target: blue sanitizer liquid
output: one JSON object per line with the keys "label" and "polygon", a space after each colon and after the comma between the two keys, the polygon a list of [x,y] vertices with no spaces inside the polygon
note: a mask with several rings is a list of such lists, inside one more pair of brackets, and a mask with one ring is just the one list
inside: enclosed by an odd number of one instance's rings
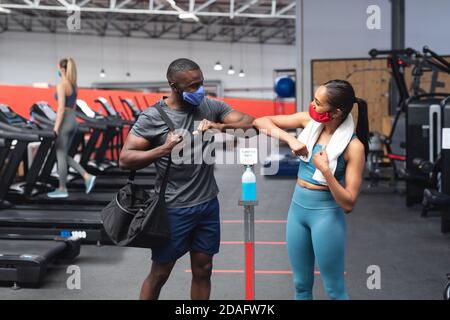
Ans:
{"label": "blue sanitizer liquid", "polygon": [[247,167],[242,177],[242,200],[245,201],[256,201],[256,177],[251,168],[252,167]]}

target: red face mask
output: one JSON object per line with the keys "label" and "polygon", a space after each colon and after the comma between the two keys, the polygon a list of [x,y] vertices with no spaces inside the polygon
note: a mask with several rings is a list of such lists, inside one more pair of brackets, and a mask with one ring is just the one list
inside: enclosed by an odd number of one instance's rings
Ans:
{"label": "red face mask", "polygon": [[313,103],[311,103],[309,107],[309,114],[313,120],[314,120],[321,123],[329,122],[332,119],[329,113],[330,112],[327,112],[319,113],[314,110]]}

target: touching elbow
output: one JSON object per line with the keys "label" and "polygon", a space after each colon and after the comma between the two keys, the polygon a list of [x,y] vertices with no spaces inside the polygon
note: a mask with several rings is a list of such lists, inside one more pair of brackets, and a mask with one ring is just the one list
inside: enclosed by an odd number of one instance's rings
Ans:
{"label": "touching elbow", "polygon": [[119,159],[119,168],[122,170],[128,170],[129,168],[126,163],[127,162],[122,159]]}
{"label": "touching elbow", "polygon": [[122,170],[129,170],[130,168],[130,164],[128,163],[126,154],[122,153],[121,153],[119,157],[119,168]]}
{"label": "touching elbow", "polygon": [[258,128],[260,128],[261,124],[263,118],[257,118],[255,119],[254,119],[252,124],[254,124],[252,125]]}

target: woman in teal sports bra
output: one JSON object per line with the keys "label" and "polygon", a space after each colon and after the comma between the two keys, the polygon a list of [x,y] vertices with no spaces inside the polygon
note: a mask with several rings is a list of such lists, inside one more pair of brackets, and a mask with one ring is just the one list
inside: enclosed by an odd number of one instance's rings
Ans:
{"label": "woman in teal sports bra", "polygon": [[58,74],[61,78],[60,82],[57,86],[57,90],[55,94],[55,98],[58,104],[56,119],[54,126],[54,130],[57,136],[55,143],[59,181],[59,188],[54,191],[46,195],[51,198],[64,198],[68,197],[68,193],[66,184],[68,171],[68,165],[75,169],[83,178],[85,182],[86,194],[91,191],[95,182],[95,176],[91,175],[78,163],[74,159],[68,155],[69,148],[76,133],[77,128],[76,111],[75,113],[77,94],[77,75],[75,61],[71,58],[63,58],[58,65]]}
{"label": "woman in teal sports bra", "polygon": [[[287,129],[305,128],[309,121],[314,120],[323,123],[323,128],[313,148],[311,157],[309,162],[300,161],[298,176],[288,215],[286,234],[288,255],[294,276],[295,299],[312,299],[315,259],[318,263],[320,272],[326,292],[331,299],[349,299],[345,284],[345,251],[346,231],[345,214],[352,211],[358,196],[368,148],[368,127],[367,104],[364,100],[355,97],[354,89],[349,82],[342,80],[331,80],[319,87],[316,91],[308,112],[300,112],[295,114],[263,117],[255,120],[254,125],[263,133],[287,142],[294,154],[307,156],[308,151],[305,145],[284,130]],[[341,125],[351,111],[355,102],[358,106],[358,117],[356,131],[343,153],[338,157],[336,170],[333,174],[329,167],[326,147],[336,129]],[[321,184],[312,177],[317,168],[326,179],[326,185]]]}

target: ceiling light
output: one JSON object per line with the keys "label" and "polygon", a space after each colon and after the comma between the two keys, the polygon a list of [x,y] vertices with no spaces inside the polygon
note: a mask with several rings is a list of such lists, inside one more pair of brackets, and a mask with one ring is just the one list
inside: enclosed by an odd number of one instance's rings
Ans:
{"label": "ceiling light", "polygon": [[230,75],[236,74],[235,73],[235,71],[232,66],[230,66],[227,73]]}
{"label": "ceiling light", "polygon": [[199,18],[193,13],[187,12],[183,12],[178,15],[178,17],[182,20],[192,22],[199,22]]}
{"label": "ceiling light", "polygon": [[215,65],[214,66],[214,70],[219,71],[223,70],[223,66],[221,65],[220,61],[217,61]]}

